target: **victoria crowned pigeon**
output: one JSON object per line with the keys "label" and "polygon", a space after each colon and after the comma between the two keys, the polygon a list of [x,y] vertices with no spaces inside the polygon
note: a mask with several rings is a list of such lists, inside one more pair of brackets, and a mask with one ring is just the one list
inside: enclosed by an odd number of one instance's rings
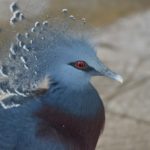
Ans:
{"label": "victoria crowned pigeon", "polygon": [[70,28],[71,23],[61,22],[59,24],[56,18],[55,21],[36,22],[35,25],[24,33],[18,33],[11,45],[8,59],[1,65],[0,74],[1,72],[1,80],[0,84],[1,88],[0,127],[0,150],[94,150],[96,146],[99,137],[104,128],[105,116],[104,107],[101,99],[97,92],[90,82],[91,77],[96,76],[105,76],[122,82],[122,78],[118,75],[109,69],[99,60],[93,47],[87,38],[86,38]]}

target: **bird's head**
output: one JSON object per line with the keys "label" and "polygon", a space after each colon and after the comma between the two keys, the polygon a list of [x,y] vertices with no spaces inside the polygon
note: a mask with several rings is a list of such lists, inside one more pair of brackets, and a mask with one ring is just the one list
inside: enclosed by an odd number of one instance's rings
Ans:
{"label": "bird's head", "polygon": [[71,88],[80,89],[85,87],[90,81],[91,77],[96,76],[105,76],[118,81],[123,82],[123,80],[121,76],[112,71],[103,64],[98,57],[97,58],[96,52],[94,49],[86,40],[73,38],[74,39],[66,39],[65,43],[60,41],[59,44],[55,50],[53,50],[53,56],[51,52],[51,61],[53,58],[52,66],[54,67],[49,66],[50,68],[50,73],[49,73],[54,80],[56,80],[64,85],[69,87]]}
{"label": "bird's head", "polygon": [[[39,81],[44,78],[48,76],[53,80],[59,82],[63,86],[76,89],[80,89],[85,87],[89,83],[92,76],[105,76],[118,81],[122,82],[123,80],[121,77],[109,69],[101,62],[97,56],[93,46],[91,46],[90,42],[85,38],[83,34],[78,35],[76,28],[72,32],[72,28],[66,23],[60,23],[59,25],[57,21],[48,25],[47,21],[40,24],[41,23],[36,22],[34,27],[32,28],[23,35],[17,34],[16,37],[16,41],[10,49],[9,60],[7,64],[9,72],[7,74],[11,88],[16,89],[24,89],[19,91],[25,91],[32,90],[32,86],[30,89],[30,85],[35,85]],[[44,80],[44,85],[49,85],[45,81],[49,80]]]}

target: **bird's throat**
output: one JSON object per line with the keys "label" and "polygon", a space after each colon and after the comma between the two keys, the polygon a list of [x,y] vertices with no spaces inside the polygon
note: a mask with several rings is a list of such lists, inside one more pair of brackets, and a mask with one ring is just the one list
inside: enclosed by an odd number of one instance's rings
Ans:
{"label": "bird's throat", "polygon": [[54,88],[49,91],[48,95],[45,96],[43,104],[40,110],[34,114],[39,118],[38,132],[37,130],[37,132],[40,137],[45,137],[58,136],[57,134],[63,138],[65,142],[69,140],[75,147],[79,147],[78,150],[84,150],[82,149],[90,150],[94,150],[99,136],[101,131],[103,130],[105,120],[104,109],[102,102],[94,88],[91,86],[86,89],[82,91],[74,91],[70,89],[59,87],[57,83],[55,83]]}
{"label": "bird's throat", "polygon": [[64,87],[60,86],[56,81],[52,86],[50,90],[42,99],[44,99],[44,102],[48,105],[52,106],[57,109],[67,113],[70,114],[74,115],[78,117],[85,117],[92,118],[96,116],[98,112],[104,110],[102,102],[98,94],[91,84],[87,85],[86,87],[81,90],[82,89],[73,90],[75,89],[67,88],[65,85]]}

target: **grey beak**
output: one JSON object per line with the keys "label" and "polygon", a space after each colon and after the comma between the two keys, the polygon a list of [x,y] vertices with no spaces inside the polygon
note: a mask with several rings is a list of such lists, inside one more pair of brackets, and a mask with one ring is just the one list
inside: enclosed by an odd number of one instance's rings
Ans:
{"label": "grey beak", "polygon": [[121,83],[123,83],[123,79],[122,76],[121,76],[118,74],[114,72],[107,68],[106,71],[105,69],[103,73],[99,73],[103,76],[105,76],[109,78],[117,81]]}
{"label": "grey beak", "polygon": [[121,76],[118,74],[112,71],[103,64],[101,63],[100,62],[99,67],[97,70],[99,76],[104,76],[109,78],[120,82],[121,83],[123,83],[123,79],[122,76]]}

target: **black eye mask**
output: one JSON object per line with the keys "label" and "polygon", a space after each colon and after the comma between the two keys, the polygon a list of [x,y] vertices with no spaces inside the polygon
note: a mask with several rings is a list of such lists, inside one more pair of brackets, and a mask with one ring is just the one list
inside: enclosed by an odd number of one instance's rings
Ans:
{"label": "black eye mask", "polygon": [[76,68],[77,69],[82,70],[88,72],[95,70],[93,67],[89,66],[86,62],[82,60],[77,60],[79,61],[69,63],[69,65],[70,65]]}

